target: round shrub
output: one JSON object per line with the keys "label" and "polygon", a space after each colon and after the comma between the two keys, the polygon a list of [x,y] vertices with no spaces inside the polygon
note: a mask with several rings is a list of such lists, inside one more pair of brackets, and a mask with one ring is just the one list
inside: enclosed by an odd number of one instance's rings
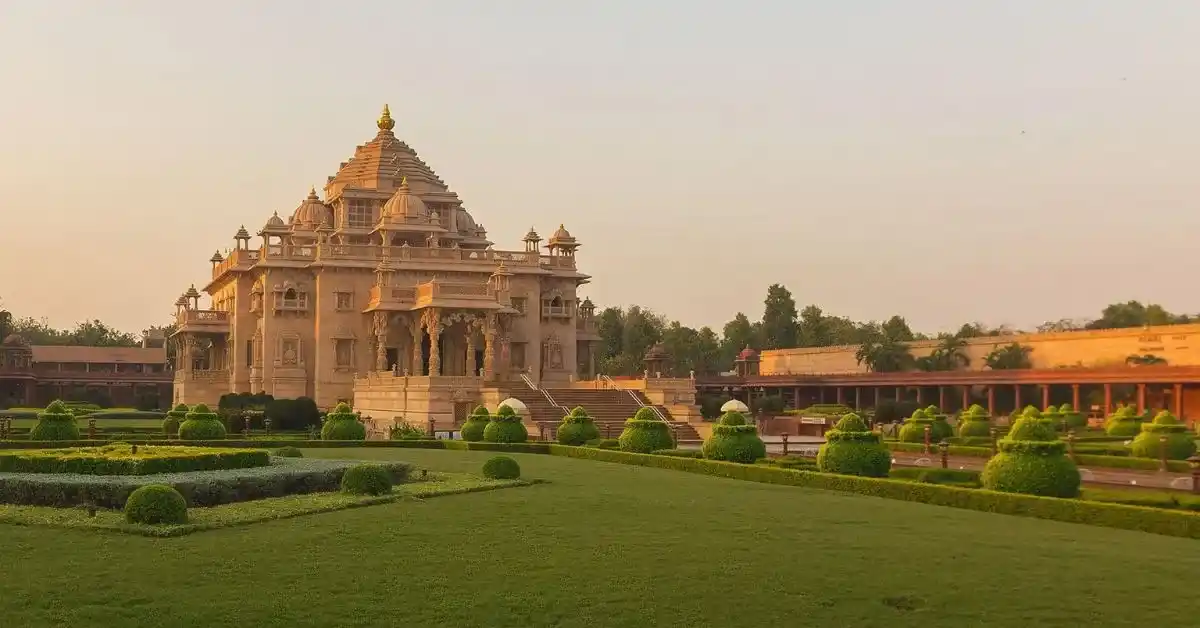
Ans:
{"label": "round shrub", "polygon": [[216,413],[211,412],[205,404],[198,404],[185,415],[185,419],[179,426],[178,435],[181,440],[220,440],[226,437],[225,426]]}
{"label": "round shrub", "polygon": [[1051,497],[1078,497],[1081,478],[1077,466],[1066,454],[1066,443],[1056,440],[1052,427],[1038,416],[1024,416],[1015,423],[1007,436],[998,443],[1000,452],[988,461],[981,476],[982,487],[991,490]]}
{"label": "round shrub", "polygon": [[1165,410],[1156,415],[1152,422],[1140,424],[1141,431],[1131,444],[1131,454],[1136,457],[1153,458],[1160,458],[1162,454],[1161,438],[1166,437],[1166,457],[1171,460],[1185,460],[1196,453],[1196,444],[1192,434],[1188,430],[1172,413]]}
{"label": "round shrub", "polygon": [[882,442],[879,434],[871,431],[863,420],[856,413],[849,413],[842,417],[834,427],[826,435],[826,442],[820,447],[817,458],[817,468],[823,472],[871,477],[888,477],[892,458],[890,452]]}
{"label": "round shrub", "polygon": [[592,440],[599,439],[601,435],[599,430],[592,419],[582,407],[575,407],[563,420],[557,429],[556,438],[560,444],[576,446],[581,446]]}
{"label": "round shrub", "polygon": [[297,458],[303,458],[303,453],[299,448],[292,446],[287,446],[277,449],[274,455],[278,457]]}
{"label": "round shrub", "polygon": [[381,495],[391,492],[393,483],[390,472],[383,466],[376,464],[359,464],[346,470],[341,479],[340,489],[343,493],[359,495]]}
{"label": "round shrub", "polygon": [[321,440],[340,441],[360,441],[366,439],[366,429],[353,412],[348,404],[343,402],[334,407],[334,411],[327,414],[321,430]]}
{"label": "round shrub", "polygon": [[618,439],[621,450],[638,453],[650,453],[657,450],[673,449],[674,445],[669,426],[658,418],[650,408],[640,408],[631,419],[626,420],[623,430]]}
{"label": "round shrub", "polygon": [[80,434],[75,415],[71,413],[64,402],[56,400],[48,405],[46,409],[38,414],[38,420],[30,432],[29,440],[46,441],[58,441],[79,440]]}
{"label": "round shrub", "polygon": [[754,425],[747,425],[744,416],[737,412],[728,412],[723,415],[718,423],[713,426],[711,435],[704,441],[701,451],[704,458],[749,464],[766,457],[766,448]]}
{"label": "round shrub", "polygon": [[1067,429],[1081,428],[1086,427],[1088,423],[1086,414],[1076,411],[1070,403],[1064,403],[1059,407],[1059,411],[1062,415],[1065,424]]}
{"label": "round shrub", "polygon": [[178,435],[179,428],[181,424],[185,419],[189,409],[187,405],[180,403],[167,413],[162,423],[163,433],[170,437],[174,437]]}
{"label": "round shrub", "polygon": [[503,480],[512,479],[518,479],[521,473],[519,465],[513,458],[506,456],[494,456],[486,461],[483,466],[482,472],[486,478]]}
{"label": "round shrub", "polygon": [[490,420],[490,416],[487,409],[482,405],[475,408],[460,428],[460,433],[462,440],[469,442],[479,442],[484,440],[484,431]]}
{"label": "round shrub", "polygon": [[1105,424],[1105,431],[1109,436],[1130,437],[1136,437],[1141,431],[1141,426],[1144,419],[1137,414],[1135,409],[1129,406],[1122,406],[1106,419]]}
{"label": "round shrub", "polygon": [[913,412],[912,416],[906,419],[900,429],[898,437],[901,442],[923,443],[925,439],[925,427],[930,427],[930,442],[936,443],[953,435],[953,430],[943,417],[939,421],[925,409],[918,409]]}
{"label": "round shrub", "polygon": [[506,405],[500,407],[484,429],[483,438],[484,442],[505,443],[522,443],[528,441],[528,432],[521,419],[511,407]]}
{"label": "round shrub", "polygon": [[974,404],[962,412],[959,417],[958,424],[958,436],[963,437],[986,437],[990,436],[991,431],[990,417],[985,409],[978,404]]}
{"label": "round shrub", "polygon": [[152,484],[139,487],[130,494],[124,506],[125,519],[130,523],[158,525],[163,524],[182,524],[188,521],[186,500],[174,487],[161,484]]}

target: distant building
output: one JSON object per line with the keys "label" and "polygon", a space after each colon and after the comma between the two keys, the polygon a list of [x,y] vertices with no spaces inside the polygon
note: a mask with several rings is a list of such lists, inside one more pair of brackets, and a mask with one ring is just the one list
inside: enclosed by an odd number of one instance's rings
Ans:
{"label": "distant building", "polygon": [[86,401],[119,407],[163,407],[171,401],[172,377],[164,344],[153,348],[154,339],[147,339],[141,347],[110,347],[30,345],[20,335],[12,334],[0,342],[0,408],[15,407],[43,407],[56,399]]}

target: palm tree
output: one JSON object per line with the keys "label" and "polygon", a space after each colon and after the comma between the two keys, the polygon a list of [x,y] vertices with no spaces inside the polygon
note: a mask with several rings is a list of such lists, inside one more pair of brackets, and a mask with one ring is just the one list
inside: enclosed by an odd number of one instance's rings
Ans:
{"label": "palm tree", "polygon": [[1125,364],[1132,366],[1144,366],[1165,365],[1169,362],[1164,358],[1151,354],[1130,354],[1125,360]]}
{"label": "palm tree", "polygon": [[915,359],[915,366],[921,371],[951,371],[970,365],[970,358],[965,354],[966,341],[962,338],[944,334],[940,336],[941,342],[928,356]]}
{"label": "palm tree", "polygon": [[1027,369],[1031,367],[1031,362],[1029,358],[1032,348],[1015,342],[1002,347],[997,346],[985,358],[985,364],[989,369],[998,370]]}
{"label": "palm tree", "polygon": [[870,372],[894,372],[903,371],[913,366],[914,362],[907,344],[885,336],[877,336],[863,342],[856,352],[856,359],[859,364],[866,364]]}

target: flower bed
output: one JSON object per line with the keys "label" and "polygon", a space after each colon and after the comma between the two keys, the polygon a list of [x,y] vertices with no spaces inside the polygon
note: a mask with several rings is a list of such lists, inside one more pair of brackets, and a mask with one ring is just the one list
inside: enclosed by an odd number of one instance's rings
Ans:
{"label": "flower bed", "polygon": [[[64,507],[92,504],[99,508],[123,509],[127,496],[140,486],[148,484],[165,484],[179,490],[191,507],[208,506],[296,494],[338,490],[343,472],[362,461],[329,460],[305,458],[271,458],[270,465],[261,467],[144,475],[96,475],[69,473],[22,473],[0,472],[0,503]],[[395,483],[406,482],[413,466],[408,463],[394,462],[385,464]]]}
{"label": "flower bed", "polygon": [[23,473],[107,475],[138,475],[260,467],[270,465],[270,454],[264,450],[191,447],[179,446],[140,446],[117,443],[98,447],[55,449],[13,450],[0,452],[0,472]]}

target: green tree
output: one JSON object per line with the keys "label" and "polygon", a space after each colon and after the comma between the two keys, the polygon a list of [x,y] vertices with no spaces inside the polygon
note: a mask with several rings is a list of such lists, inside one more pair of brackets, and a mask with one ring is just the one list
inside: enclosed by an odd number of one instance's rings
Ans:
{"label": "green tree", "polygon": [[744,347],[760,347],[755,328],[744,313],[738,312],[733,319],[724,325],[721,346],[722,368],[726,370],[732,368],[735,357]]}
{"label": "green tree", "polygon": [[1101,317],[1085,325],[1089,329],[1108,329],[1137,327],[1149,325],[1165,325],[1192,322],[1195,318],[1188,315],[1177,315],[1171,313],[1158,304],[1143,304],[1135,299],[1122,303],[1111,304],[1102,310]]}
{"label": "green tree", "polygon": [[1031,368],[1031,362],[1029,356],[1032,351],[1031,347],[1014,342],[1007,345],[994,348],[985,358],[985,364],[989,369],[998,370],[1026,369]]}
{"label": "green tree", "polygon": [[649,310],[634,305],[626,309],[610,307],[601,311],[598,318],[598,334],[600,338],[599,369],[601,373],[612,375],[632,375],[642,372],[643,368],[642,360],[650,347],[661,340],[665,325],[663,319]]}
{"label": "green tree", "polygon": [[773,284],[768,287],[767,295],[764,304],[764,312],[762,320],[762,349],[772,349],[793,348],[798,346],[798,314],[794,299],[790,291],[781,284]]}
{"label": "green tree", "polygon": [[930,354],[931,355],[915,359],[915,366],[921,371],[952,371],[969,365],[970,360],[966,353],[966,341],[956,336],[942,333],[939,337],[940,343]]}
{"label": "green tree", "polygon": [[860,344],[855,356],[858,363],[866,365],[870,372],[897,372],[907,370],[913,366],[914,362],[907,344],[881,333],[875,333]]}
{"label": "green tree", "polygon": [[898,315],[894,315],[880,325],[884,336],[891,340],[904,342],[917,339],[905,319]]}

